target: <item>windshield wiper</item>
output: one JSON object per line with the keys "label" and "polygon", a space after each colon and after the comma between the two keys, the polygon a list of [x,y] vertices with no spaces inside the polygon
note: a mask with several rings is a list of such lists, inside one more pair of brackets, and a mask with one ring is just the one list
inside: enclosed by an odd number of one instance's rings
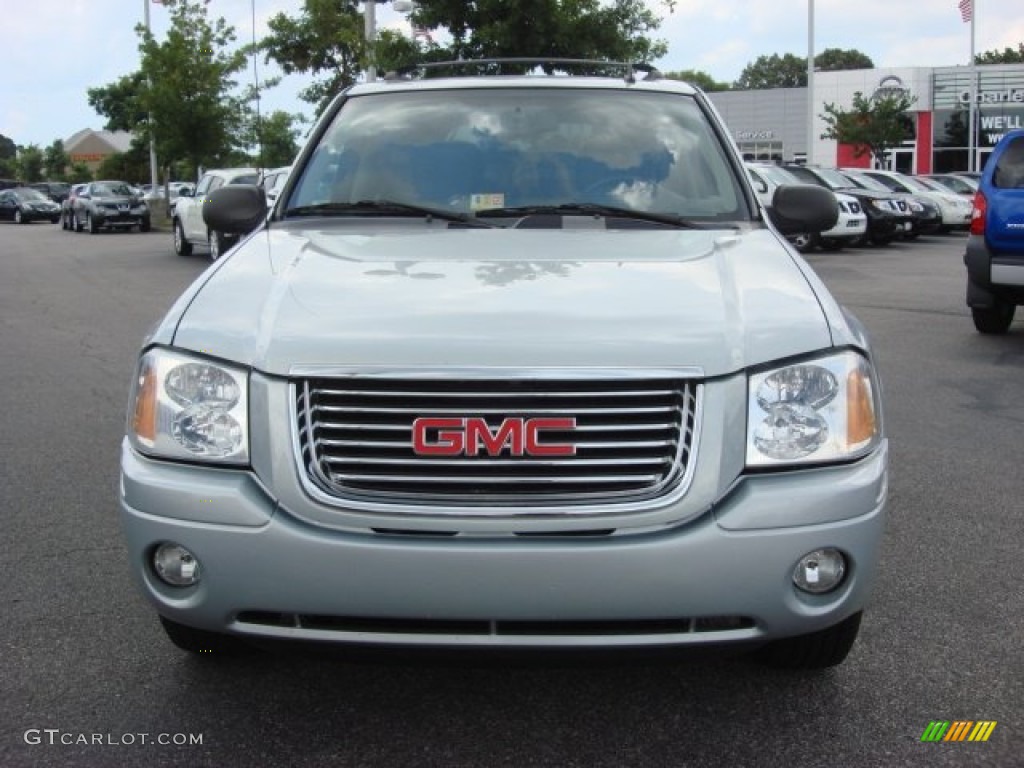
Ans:
{"label": "windshield wiper", "polygon": [[682,228],[699,229],[716,229],[721,227],[713,224],[698,222],[673,214],[652,212],[594,203],[569,203],[556,205],[531,205],[482,210],[478,215],[489,216],[526,216],[540,214],[580,214],[654,222]]}
{"label": "windshield wiper", "polygon": [[416,214],[445,221],[461,223],[471,227],[493,228],[493,225],[478,220],[467,213],[389,200],[361,200],[354,202],[332,202],[289,208],[284,213],[284,217],[301,216],[343,215],[354,213]]}

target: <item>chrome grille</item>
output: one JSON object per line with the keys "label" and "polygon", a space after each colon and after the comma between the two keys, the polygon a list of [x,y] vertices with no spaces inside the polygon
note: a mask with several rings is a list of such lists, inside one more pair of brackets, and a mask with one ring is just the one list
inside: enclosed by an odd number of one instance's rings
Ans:
{"label": "chrome grille", "polygon": [[[685,477],[692,460],[700,388],[695,381],[680,379],[418,379],[355,377],[306,379],[295,382],[295,406],[301,459],[308,478],[323,491],[334,497],[399,504],[562,504],[633,501],[658,497]],[[510,442],[495,443],[474,455],[424,456],[413,451],[413,422],[419,418],[482,419],[490,436],[496,437],[505,419],[575,418],[576,429],[552,429],[543,433],[543,444],[572,444],[576,452],[566,456],[515,455]]]}

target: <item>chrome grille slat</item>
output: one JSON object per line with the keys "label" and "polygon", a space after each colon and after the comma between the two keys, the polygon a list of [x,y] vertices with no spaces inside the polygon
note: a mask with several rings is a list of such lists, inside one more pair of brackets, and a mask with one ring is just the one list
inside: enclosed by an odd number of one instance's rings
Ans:
{"label": "chrome grille slat", "polygon": [[[466,515],[483,503],[488,509],[526,505],[568,508],[578,504],[644,502],[679,488],[692,465],[700,386],[696,381],[655,376],[647,380],[632,371],[620,378],[526,377],[517,373],[507,378],[457,378],[457,370],[450,379],[350,375],[340,379],[303,379],[294,383],[297,451],[308,480],[328,498],[359,505],[412,506],[427,513],[431,507],[466,507]],[[508,445],[477,443],[476,455],[418,456],[412,449],[413,423],[418,418],[474,419],[494,437],[505,418],[554,417],[575,419],[576,429],[552,429],[542,432],[541,444],[571,444],[576,452],[567,456],[519,455]],[[436,431],[427,440],[439,440]]]}

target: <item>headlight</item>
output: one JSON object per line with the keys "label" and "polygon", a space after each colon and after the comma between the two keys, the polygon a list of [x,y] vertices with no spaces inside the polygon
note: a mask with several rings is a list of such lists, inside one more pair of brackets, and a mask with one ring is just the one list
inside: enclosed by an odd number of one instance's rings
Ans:
{"label": "headlight", "polygon": [[889,201],[885,200],[876,199],[871,201],[874,207],[880,210],[892,210],[892,207]]}
{"label": "headlight", "polygon": [[749,375],[746,465],[759,467],[836,461],[855,458],[872,450],[879,437],[876,389],[870,363],[860,354],[850,351]]}
{"label": "headlight", "polygon": [[237,368],[160,349],[153,349],[141,358],[133,389],[128,428],[128,434],[134,447],[142,453],[167,458],[205,461],[228,464],[248,464],[247,373]]}
{"label": "headlight", "polygon": [[915,212],[920,212],[924,211],[924,206],[918,202],[913,200],[909,200],[908,205],[910,209]]}

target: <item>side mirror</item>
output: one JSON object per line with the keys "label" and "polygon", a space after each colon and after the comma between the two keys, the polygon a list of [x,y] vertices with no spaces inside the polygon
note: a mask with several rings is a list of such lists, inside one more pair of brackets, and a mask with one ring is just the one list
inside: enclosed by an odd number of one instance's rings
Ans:
{"label": "side mirror", "polygon": [[816,233],[828,230],[835,226],[839,213],[836,197],[830,190],[814,185],[792,185],[780,185],[774,193],[769,211],[769,218],[782,235],[790,235],[810,232]]}
{"label": "side mirror", "polygon": [[184,188],[179,189],[177,195],[179,197],[193,197],[193,193],[192,190],[186,187],[182,187]]}
{"label": "side mirror", "polygon": [[256,185],[238,185],[227,185],[216,190],[204,201],[202,209],[203,220],[210,230],[227,234],[246,234],[256,228],[267,216],[267,205],[264,191]]}

